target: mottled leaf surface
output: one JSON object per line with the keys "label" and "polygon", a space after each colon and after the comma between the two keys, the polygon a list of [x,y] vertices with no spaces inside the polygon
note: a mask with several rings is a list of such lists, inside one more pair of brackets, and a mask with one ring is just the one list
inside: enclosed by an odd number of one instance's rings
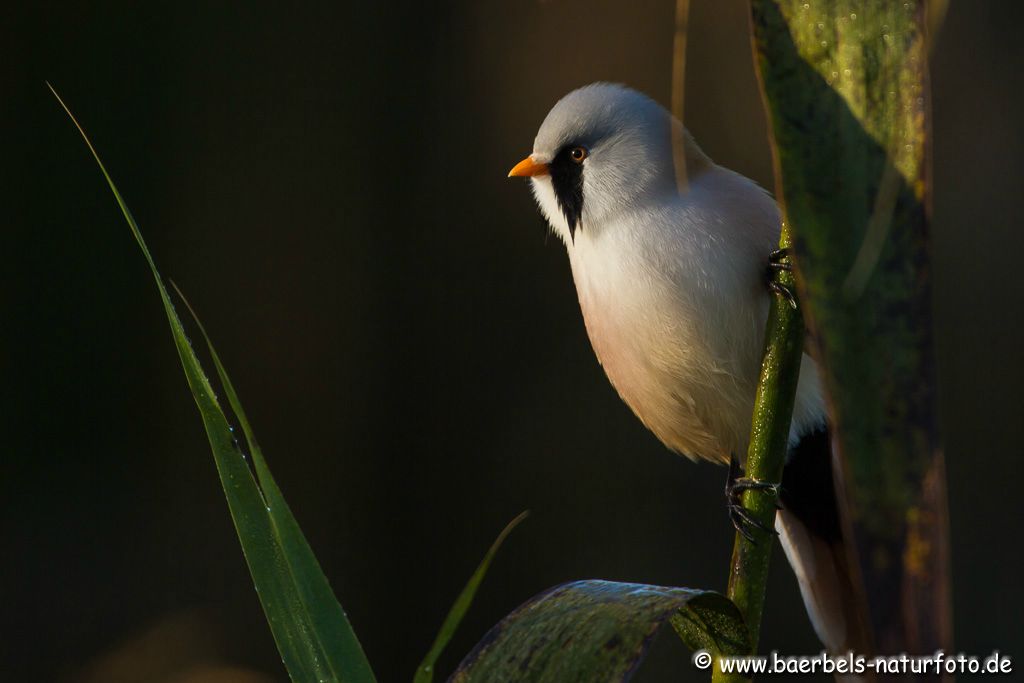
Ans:
{"label": "mottled leaf surface", "polygon": [[950,633],[945,477],[937,430],[928,238],[929,219],[927,25],[924,0],[751,0],[755,45],[774,141],[782,205],[794,242],[800,296],[821,363],[838,448],[837,461],[849,546],[855,557],[878,650],[930,652],[949,645]]}
{"label": "mottled leaf surface", "polygon": [[533,683],[598,683],[628,680],[639,667],[660,627],[677,615],[682,620],[678,628],[689,645],[732,654],[745,653],[749,647],[747,633],[739,612],[727,598],[714,592],[597,580],[586,580],[560,585],[529,600],[491,629],[450,679],[453,683],[529,681]]}

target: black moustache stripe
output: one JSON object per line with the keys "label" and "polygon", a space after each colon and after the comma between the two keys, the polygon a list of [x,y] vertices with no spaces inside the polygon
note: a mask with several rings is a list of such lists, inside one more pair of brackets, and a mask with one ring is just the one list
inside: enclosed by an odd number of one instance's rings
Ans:
{"label": "black moustache stripe", "polygon": [[569,154],[574,145],[568,145],[561,149],[549,164],[549,171],[558,204],[568,224],[571,237],[574,241],[575,230],[580,224],[583,207],[583,164],[573,161]]}

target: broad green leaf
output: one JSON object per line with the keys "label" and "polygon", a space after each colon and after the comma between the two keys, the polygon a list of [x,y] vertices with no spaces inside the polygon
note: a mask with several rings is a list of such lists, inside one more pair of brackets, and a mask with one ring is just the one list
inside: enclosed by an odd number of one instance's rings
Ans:
{"label": "broad green leaf", "polygon": [[685,644],[693,651],[706,650],[717,655],[737,655],[748,654],[751,649],[749,639],[749,629],[741,622],[736,621],[738,613],[737,607],[728,599],[717,593],[708,592],[697,596],[689,601],[685,609],[681,609],[670,616],[671,624]]}
{"label": "broad green leaf", "polygon": [[414,675],[414,683],[430,683],[433,679],[436,662],[451,639],[470,606],[477,591],[496,553],[512,530],[528,516],[528,512],[524,511],[505,526],[495,540],[457,598],[445,619],[433,644]]}
{"label": "broad green leaf", "polygon": [[560,585],[529,600],[491,629],[462,663],[451,679],[452,683],[528,681],[532,683],[602,683],[628,680],[640,665],[660,627],[678,614],[685,622],[682,635],[690,646],[707,647],[710,643],[718,653],[745,654],[750,649],[746,628],[737,608],[725,596],[709,591],[595,580],[586,580]]}
{"label": "broad green leaf", "polygon": [[268,469],[238,399],[211,344],[210,351],[232,407],[238,417],[250,445],[258,483],[253,476],[212,387],[193,350],[137,224],[85,132],[51,86],[51,90],[78,129],[106,179],[154,276],[184,372],[205,426],[230,512],[262,605],[287,671],[293,680],[302,683],[324,682],[369,683],[376,680],[350,625]]}
{"label": "broad green leaf", "polygon": [[838,472],[851,556],[857,559],[871,625],[881,652],[928,651],[950,647],[948,543],[944,465],[937,430],[928,248],[929,199],[928,138],[928,9],[926,0],[751,0],[754,41],[773,137],[781,199],[794,242],[800,294],[821,365],[838,447]]}

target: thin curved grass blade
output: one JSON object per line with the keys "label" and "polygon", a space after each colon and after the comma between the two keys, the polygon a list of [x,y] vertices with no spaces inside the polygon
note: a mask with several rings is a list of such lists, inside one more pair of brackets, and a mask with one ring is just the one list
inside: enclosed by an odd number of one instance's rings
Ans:
{"label": "thin curved grass blade", "polygon": [[[273,533],[281,549],[284,562],[281,570],[288,573],[297,590],[297,597],[308,614],[317,638],[324,644],[333,644],[338,653],[358,653],[359,657],[339,656],[333,666],[343,681],[371,680],[364,677],[370,672],[360,645],[315,556],[290,510],[267,465],[250,423],[234,387],[204,326],[178,287],[172,282],[173,287],[187,307],[203,337],[232,410],[237,418],[249,447],[258,485],[262,492]],[[330,659],[331,651],[325,647],[325,652]],[[365,670],[353,664],[365,664]]]}
{"label": "thin curved grass blade", "polygon": [[469,608],[482,581],[495,555],[511,531],[527,517],[530,512],[524,511],[507,524],[495,540],[457,598],[445,619],[433,644],[414,675],[414,683],[430,683],[433,679],[436,662],[450,641]]}
{"label": "thin curved grass blade", "polygon": [[86,134],[52,86],[48,85],[79,131],[102,172],[154,276],[185,375],[203,421],[234,524],[254,583],[281,657],[292,680],[304,683],[335,681],[347,683],[370,683],[376,680],[353,631],[262,457],[240,403],[211,343],[210,350],[225,390],[252,448],[253,463],[259,482],[254,478],[213,389],[196,356],[136,222]]}

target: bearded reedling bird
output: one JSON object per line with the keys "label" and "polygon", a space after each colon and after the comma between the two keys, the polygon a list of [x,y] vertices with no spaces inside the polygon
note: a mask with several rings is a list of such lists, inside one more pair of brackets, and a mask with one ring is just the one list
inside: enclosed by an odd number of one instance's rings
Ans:
{"label": "bearded reedling bird", "polygon": [[[541,125],[531,154],[512,169],[509,177],[529,177],[537,203],[553,231],[565,244],[587,332],[597,357],[620,397],[667,447],[690,458],[730,464],[729,503],[734,523],[743,534],[753,522],[737,503],[740,489],[770,484],[738,478],[738,456],[746,455],[771,287],[768,267],[787,267],[779,259],[780,214],[774,200],[754,182],[713,162],[665,109],[644,95],[619,85],[596,83],[571,92],[557,103]],[[831,652],[866,651],[866,633],[856,605],[839,523],[824,402],[815,362],[805,353],[797,389],[776,527],[818,636]],[[687,187],[680,191],[674,170],[673,137],[684,145]]]}

